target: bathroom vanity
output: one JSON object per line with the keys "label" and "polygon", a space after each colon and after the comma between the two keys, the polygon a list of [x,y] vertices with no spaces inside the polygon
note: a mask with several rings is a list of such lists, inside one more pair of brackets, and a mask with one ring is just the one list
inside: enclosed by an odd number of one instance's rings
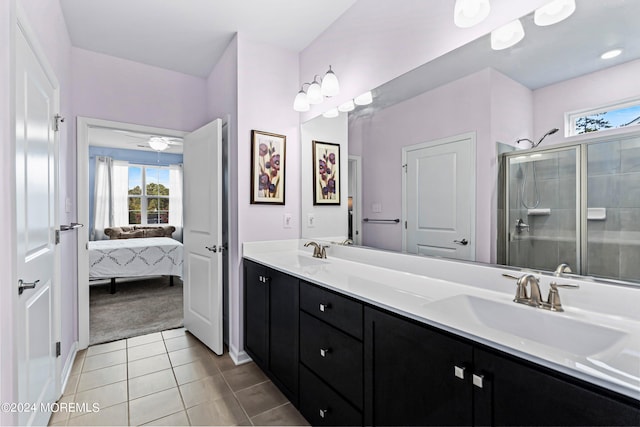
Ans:
{"label": "bathroom vanity", "polygon": [[[561,292],[566,311],[561,314],[513,303],[514,285],[501,275],[506,269],[336,246],[329,248],[327,260],[315,258],[297,241],[244,243],[245,292],[245,350],[302,413],[312,425],[640,425],[640,320],[624,308],[640,305],[640,289],[611,286],[555,277],[556,282],[580,284],[581,290]],[[602,302],[603,312],[596,312],[587,302],[607,291],[618,292],[625,302],[617,313],[609,313],[606,301]],[[569,292],[583,292],[582,297],[569,297]],[[546,279],[541,277],[541,288],[548,289]]]}

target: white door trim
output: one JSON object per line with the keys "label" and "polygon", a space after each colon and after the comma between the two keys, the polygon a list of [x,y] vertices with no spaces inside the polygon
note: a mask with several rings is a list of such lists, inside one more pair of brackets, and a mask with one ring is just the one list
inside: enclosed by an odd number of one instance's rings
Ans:
{"label": "white door trim", "polygon": [[78,243],[78,349],[88,348],[89,338],[89,264],[87,245],[89,240],[89,232],[88,228],[89,220],[89,142],[89,128],[102,128],[160,135],[171,137],[183,137],[188,133],[181,131],[92,118],[77,116],[77,178],[78,222],[87,226],[79,229],[77,235]]}
{"label": "white door trim", "polygon": [[[361,245],[363,236],[362,217],[362,199],[363,195],[362,190],[362,157],[357,155],[348,155],[349,166],[353,163],[355,167],[355,177],[356,185],[354,189],[355,193],[354,197],[355,201],[353,205],[354,214],[352,219],[353,223],[353,232],[354,234],[352,240],[355,245]],[[359,231],[357,235],[355,234],[356,230]]]}
{"label": "white door trim", "polygon": [[[476,132],[469,132],[449,137],[443,138],[409,146],[402,147],[402,163],[403,167],[402,180],[402,251],[407,252],[407,230],[404,225],[407,220],[407,199],[406,195],[407,187],[407,175],[405,166],[407,163],[407,153],[410,151],[434,147],[440,145],[447,144],[463,140],[471,140],[471,158],[472,158],[470,175],[471,203],[473,207],[473,213],[477,212],[476,195],[476,165],[477,161],[476,152]],[[474,243],[470,246],[471,257],[475,260],[476,249],[477,243],[475,238],[476,234],[476,221],[475,214],[470,223],[470,241]]]}

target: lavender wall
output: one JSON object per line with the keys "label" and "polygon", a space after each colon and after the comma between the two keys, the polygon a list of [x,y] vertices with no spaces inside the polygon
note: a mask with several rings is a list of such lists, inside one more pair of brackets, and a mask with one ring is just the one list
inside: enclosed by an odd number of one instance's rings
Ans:
{"label": "lavender wall", "polygon": [[[527,14],[549,0],[491,0],[491,15],[484,22],[473,28],[461,29],[455,26],[452,19],[442,19],[453,14],[455,0],[428,1],[414,0],[395,2],[384,0],[358,1],[300,54],[300,83],[308,81],[316,74],[324,73],[330,63],[340,79],[341,89],[340,95],[302,114],[303,122],[359,94],[376,87],[412,69],[461,46],[516,18]],[[295,93],[288,96],[292,103]]]}
{"label": "lavender wall", "polygon": [[72,97],[74,115],[186,131],[192,131],[206,123],[207,113],[206,80],[172,71],[73,47],[71,61],[73,80]]}

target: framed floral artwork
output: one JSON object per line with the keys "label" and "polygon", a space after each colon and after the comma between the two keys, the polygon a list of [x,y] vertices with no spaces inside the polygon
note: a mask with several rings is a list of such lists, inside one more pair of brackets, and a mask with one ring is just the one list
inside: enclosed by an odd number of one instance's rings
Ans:
{"label": "framed floral artwork", "polygon": [[340,205],[340,145],[333,143],[313,141],[312,153],[313,157],[313,197],[314,205]]}
{"label": "framed floral artwork", "polygon": [[251,171],[251,204],[266,204],[285,205],[285,154],[286,136],[282,135],[254,130],[252,130],[251,135],[252,164]]}

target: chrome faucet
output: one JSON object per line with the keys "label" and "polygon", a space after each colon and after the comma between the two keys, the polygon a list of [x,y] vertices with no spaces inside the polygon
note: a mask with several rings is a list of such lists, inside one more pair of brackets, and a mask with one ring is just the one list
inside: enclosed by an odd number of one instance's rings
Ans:
{"label": "chrome faucet", "polygon": [[571,284],[558,284],[555,282],[550,283],[550,287],[547,302],[543,304],[542,308],[558,312],[563,312],[564,310],[561,303],[559,294],[558,289],[560,287],[562,288],[575,289],[579,288],[579,285]]}
{"label": "chrome faucet", "polygon": [[569,265],[565,263],[560,263],[555,270],[554,275],[559,277],[563,275],[565,273],[572,273],[572,271]]}
{"label": "chrome faucet", "polygon": [[[562,307],[559,295],[558,288],[578,289],[580,285],[570,284],[559,284],[555,282],[550,283],[549,293],[546,301],[542,300],[538,278],[533,275],[528,273],[521,276],[520,277],[504,273],[503,276],[508,278],[517,279],[517,287],[514,302],[523,304],[552,311],[561,312],[565,310]],[[529,285],[530,295],[527,291],[527,285]]]}
{"label": "chrome faucet", "polygon": [[316,258],[326,259],[327,258],[326,253],[326,249],[330,246],[322,245],[312,241],[310,241],[306,243],[305,242],[304,247],[313,246],[314,250],[312,256]]}
{"label": "chrome faucet", "polygon": [[352,239],[349,238],[347,239],[340,243],[340,244],[344,246],[345,245],[352,245],[354,243]]}

